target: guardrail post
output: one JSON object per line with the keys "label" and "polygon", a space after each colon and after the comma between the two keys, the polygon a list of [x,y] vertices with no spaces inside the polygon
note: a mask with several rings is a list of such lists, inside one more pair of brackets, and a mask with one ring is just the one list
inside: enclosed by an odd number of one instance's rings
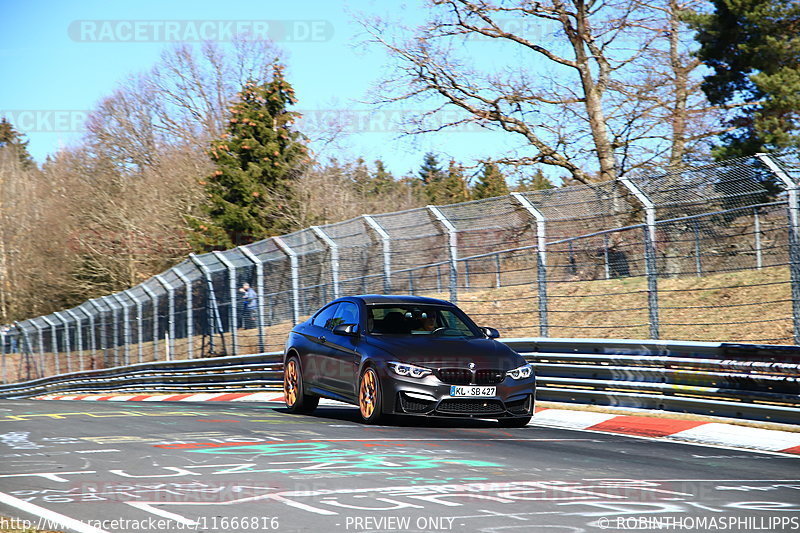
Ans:
{"label": "guardrail post", "polygon": [[293,322],[296,325],[299,321],[300,314],[299,301],[299,268],[297,254],[279,237],[271,237],[281,251],[289,257],[290,261],[292,288],[292,300]]}
{"label": "guardrail post", "polygon": [[158,303],[159,295],[149,288],[144,283],[140,285],[146,295],[150,298],[152,305],[152,337],[153,359],[154,361],[158,360]]}
{"label": "guardrail post", "polygon": [[188,359],[193,359],[193,346],[194,342],[193,319],[193,298],[192,283],[190,279],[179,271],[177,268],[173,268],[172,270],[184,285],[186,294],[186,333],[188,345],[187,346],[187,355]]}
{"label": "guardrail post", "polygon": [[318,226],[311,226],[310,228],[315,235],[323,242],[330,251],[331,261],[331,272],[333,287],[333,299],[339,298],[340,294],[339,248],[337,243],[332,239]]}
{"label": "guardrail post", "polygon": [[115,302],[112,306],[113,298],[107,295],[100,298],[100,299],[109,309],[111,313],[112,323],[112,335],[113,341],[112,345],[114,366],[119,366],[120,359],[119,348],[119,341],[120,329],[119,324],[120,318],[118,313],[119,307],[118,309]]}
{"label": "guardrail post", "polygon": [[389,235],[382,226],[369,215],[362,215],[362,217],[370,227],[380,238],[382,242],[383,256],[384,284],[384,291],[386,294],[390,294],[392,290],[391,285],[391,240]]}
{"label": "guardrail post", "polygon": [[520,193],[510,193],[521,205],[536,221],[537,241],[537,281],[539,312],[539,322],[540,336],[547,337],[549,333],[548,312],[547,279],[546,229],[546,219],[543,213],[524,196]]}
{"label": "guardrail post", "polygon": [[75,320],[76,328],[76,347],[78,354],[78,365],[79,371],[84,370],[84,352],[83,335],[82,328],[81,319],[72,309],[64,311]]}
{"label": "guardrail post", "polygon": [[130,320],[129,306],[125,304],[120,295],[120,293],[115,293],[110,296],[121,306],[123,314],[123,340],[124,344],[123,351],[123,362],[126,366],[130,364],[130,347],[131,343]]}
{"label": "guardrail post", "polygon": [[643,227],[643,237],[645,244],[645,265],[648,287],[648,302],[650,339],[659,339],[659,310],[657,280],[657,270],[655,248],[650,239],[650,232],[647,227]]}
{"label": "guardrail post", "polygon": [[265,323],[264,316],[264,283],[263,264],[253,252],[244,246],[240,246],[239,249],[247,259],[253,263],[256,273],[257,312],[256,319],[257,317],[258,344],[260,353],[265,351],[265,342],[264,327]]}
{"label": "guardrail post", "polygon": [[166,360],[170,361],[174,359],[175,335],[175,321],[174,319],[175,307],[174,288],[160,275],[155,275],[154,278],[164,287],[167,292],[168,298],[168,334]]}
{"label": "guardrail post", "polygon": [[65,355],[67,371],[68,373],[72,372],[71,357],[70,343],[69,326],[68,320],[63,317],[59,312],[54,312],[53,315],[61,321],[63,325],[64,329],[62,337],[63,341],[64,355]]}
{"label": "guardrail post", "polygon": [[646,224],[650,235],[648,236],[653,247],[655,247],[657,242],[656,235],[656,206],[644,192],[635,184],[626,177],[618,177],[618,181],[626,187],[643,206],[645,211]]}
{"label": "guardrail post", "polygon": [[800,344],[800,198],[799,187],[782,168],[765,153],[759,153],[755,155],[761,160],[786,188],[788,195],[789,223],[789,259],[793,313],[793,330],[795,344]]}
{"label": "guardrail post", "polygon": [[448,246],[450,270],[450,299],[453,303],[457,303],[458,289],[457,290],[458,278],[457,261],[458,261],[457,238],[457,230],[455,227],[436,206],[428,205],[427,208],[442,225],[445,229],[448,236]]}
{"label": "guardrail post", "polygon": [[[49,319],[45,316],[39,317],[49,326],[51,335],[51,346],[52,354],[54,358],[54,363],[55,373],[60,375],[60,368],[59,355],[57,343],[57,333],[55,328],[55,324]],[[43,370],[47,369],[43,366]]]}
{"label": "guardrail post", "polygon": [[96,310],[100,319],[100,349],[102,352],[103,364],[103,368],[105,368],[108,357],[107,327],[104,311],[97,302],[96,300],[90,298],[89,302]]}
{"label": "guardrail post", "polygon": [[212,251],[216,258],[221,262],[228,272],[228,278],[230,305],[229,314],[229,326],[231,334],[232,355],[238,355],[238,302],[237,291],[236,268],[225,256],[223,252]]}

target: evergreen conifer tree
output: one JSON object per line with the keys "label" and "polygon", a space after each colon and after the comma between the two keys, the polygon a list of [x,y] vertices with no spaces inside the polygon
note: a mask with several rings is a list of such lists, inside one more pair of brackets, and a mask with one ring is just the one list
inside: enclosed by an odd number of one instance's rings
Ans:
{"label": "evergreen conifer tree", "polygon": [[486,163],[483,167],[483,171],[479,181],[475,186],[473,192],[474,199],[482,199],[505,195],[509,194],[509,190],[505,178],[500,171],[495,163]]}

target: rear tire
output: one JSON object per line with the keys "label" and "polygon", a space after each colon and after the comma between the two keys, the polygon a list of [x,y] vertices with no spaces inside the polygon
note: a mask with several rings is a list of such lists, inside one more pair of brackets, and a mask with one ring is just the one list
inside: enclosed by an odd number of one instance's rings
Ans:
{"label": "rear tire", "polygon": [[497,420],[501,427],[508,428],[520,428],[524,427],[528,425],[532,418],[530,415],[526,417],[505,418]]}
{"label": "rear tire", "polygon": [[303,414],[309,414],[315,410],[319,402],[319,397],[314,395],[305,395],[301,369],[298,357],[293,356],[287,359],[284,370],[284,399],[286,407],[290,413]]}
{"label": "rear tire", "polygon": [[385,417],[382,412],[382,391],[379,377],[376,370],[371,367],[367,367],[359,378],[358,401],[359,410],[363,423],[368,424],[377,424],[383,421]]}

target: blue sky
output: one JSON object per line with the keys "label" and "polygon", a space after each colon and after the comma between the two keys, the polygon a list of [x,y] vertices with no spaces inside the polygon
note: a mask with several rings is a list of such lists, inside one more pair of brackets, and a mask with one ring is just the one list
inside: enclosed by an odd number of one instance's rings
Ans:
{"label": "blue sky", "polygon": [[[295,86],[301,110],[368,110],[369,89],[379,78],[387,63],[387,56],[380,47],[363,45],[363,30],[353,19],[352,12],[388,16],[412,26],[425,17],[424,1],[362,0],[339,1],[325,0],[238,2],[203,0],[186,1],[126,0],[117,1],[31,0],[26,2],[0,0],[0,63],[5,80],[0,86],[0,114],[19,119],[18,128],[28,136],[30,150],[37,162],[80,137],[78,124],[86,111],[92,109],[101,98],[111,93],[118,82],[131,74],[146,70],[154,64],[167,43],[141,42],[81,42],[75,38],[78,20],[245,20],[321,20],[333,36],[320,42],[278,42],[286,57],[288,79]],[[432,151],[465,162],[483,157],[500,156],[509,140],[501,135],[478,131],[454,132],[400,139],[391,127],[351,134],[338,154],[344,159],[361,156],[368,160],[382,158],[397,176],[417,169],[425,152]],[[389,119],[384,114],[377,117],[379,124]]]}

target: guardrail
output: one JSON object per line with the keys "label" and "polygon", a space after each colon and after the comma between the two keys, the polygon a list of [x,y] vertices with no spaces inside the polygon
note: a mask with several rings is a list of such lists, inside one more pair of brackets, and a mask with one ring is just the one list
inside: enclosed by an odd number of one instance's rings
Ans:
{"label": "guardrail", "polygon": [[[537,396],[539,400],[663,410],[796,424],[800,423],[800,347],[789,346],[642,340],[525,338],[503,340],[535,365],[537,376]],[[215,391],[244,392],[280,388],[282,376],[282,355],[279,351],[261,354],[175,361],[143,363],[127,366],[65,374],[0,387],[0,398],[23,398],[45,394],[76,392],[184,392]]]}

